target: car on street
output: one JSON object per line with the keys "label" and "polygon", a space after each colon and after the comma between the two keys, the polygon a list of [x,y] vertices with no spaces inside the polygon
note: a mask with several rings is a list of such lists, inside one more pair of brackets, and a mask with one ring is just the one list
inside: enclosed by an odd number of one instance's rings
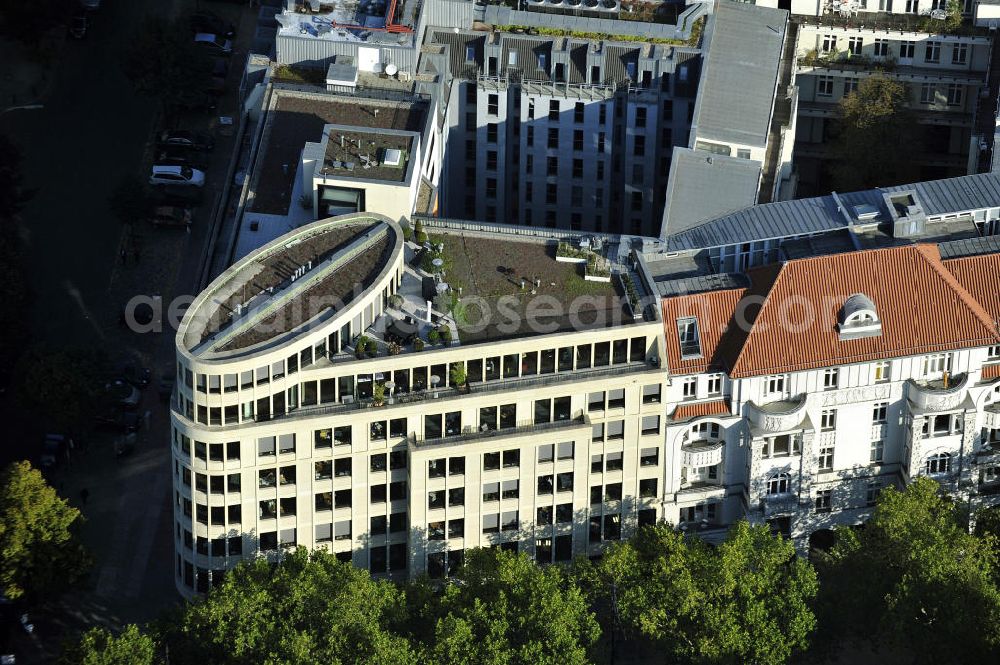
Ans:
{"label": "car on street", "polygon": [[96,418],[97,427],[105,431],[119,432],[126,433],[135,432],[139,429],[140,417],[138,412],[125,410],[118,408],[111,408],[99,414]]}
{"label": "car on street", "polygon": [[151,222],[154,226],[165,226],[188,227],[192,222],[192,213],[190,208],[178,206],[157,206],[154,211]]}
{"label": "car on street", "polygon": [[141,390],[147,387],[151,380],[151,372],[148,368],[129,364],[122,367],[122,376],[132,385]]}
{"label": "car on street", "polygon": [[76,39],[83,39],[87,32],[89,25],[89,21],[87,13],[84,11],[79,11],[71,17],[69,25],[69,35]]}
{"label": "car on street", "polygon": [[189,166],[196,169],[204,170],[207,165],[207,160],[205,156],[195,151],[179,146],[164,146],[156,152],[155,163],[163,165],[172,165]]}
{"label": "car on street", "polygon": [[203,33],[213,34],[228,38],[232,38],[236,32],[234,24],[225,20],[213,12],[207,11],[199,11],[190,15],[189,22],[191,30],[196,34]]}
{"label": "car on street", "polygon": [[217,108],[216,98],[203,91],[197,90],[184,90],[175,95],[170,101],[175,108],[193,111],[211,111]]}
{"label": "car on street", "polygon": [[53,468],[66,456],[70,442],[66,436],[58,434],[47,434],[43,443],[41,452],[39,456],[39,465],[43,468]]}
{"label": "car on street", "polygon": [[162,146],[172,146],[188,148],[200,151],[211,151],[214,147],[214,141],[211,136],[204,134],[187,130],[174,129],[161,132],[158,138],[158,143]]}
{"label": "car on street", "polygon": [[171,205],[185,207],[192,207],[196,206],[202,202],[204,197],[202,188],[174,185],[167,185],[158,188],[158,195],[157,200],[160,205]]}
{"label": "car on street", "polygon": [[202,187],[205,183],[205,174],[203,171],[186,166],[176,165],[165,165],[157,164],[152,167],[151,173],[149,181],[151,185],[164,185],[187,186]]}
{"label": "car on street", "polygon": [[95,11],[100,8],[101,0],[79,0],[80,6],[88,10]]}
{"label": "car on street", "polygon": [[129,409],[134,409],[138,404],[141,398],[141,394],[137,388],[123,378],[116,378],[105,384],[105,394],[108,400],[122,407]]}
{"label": "car on street", "polygon": [[197,33],[194,37],[194,44],[198,47],[203,49],[207,52],[213,54],[230,54],[232,51],[232,42],[223,36],[219,36],[213,33]]}

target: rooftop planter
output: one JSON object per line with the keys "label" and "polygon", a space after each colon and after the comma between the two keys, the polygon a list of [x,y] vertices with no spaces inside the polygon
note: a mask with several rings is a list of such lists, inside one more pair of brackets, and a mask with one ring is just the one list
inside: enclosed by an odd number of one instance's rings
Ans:
{"label": "rooftop planter", "polygon": [[622,289],[626,295],[628,307],[634,319],[637,320],[642,318],[642,308],[640,296],[632,278],[628,273],[618,273],[618,279]]}

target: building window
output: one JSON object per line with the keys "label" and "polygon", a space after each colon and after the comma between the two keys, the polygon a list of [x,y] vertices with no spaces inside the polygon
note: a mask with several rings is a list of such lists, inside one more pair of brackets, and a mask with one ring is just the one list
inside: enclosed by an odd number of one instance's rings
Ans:
{"label": "building window", "polygon": [[687,377],[683,380],[682,387],[682,395],[685,400],[695,399],[697,395],[697,379],[696,375],[691,377]]}
{"label": "building window", "polygon": [[824,35],[822,38],[822,52],[831,52],[837,50],[837,39],[836,35]]}
{"label": "building window", "polygon": [[778,495],[788,493],[790,489],[790,474],[783,472],[770,477],[767,482],[767,495]]}
{"label": "building window", "polygon": [[870,451],[870,463],[882,463],[884,459],[884,441],[880,439],[871,442]]}
{"label": "building window", "polygon": [[859,36],[850,37],[848,41],[848,51],[850,55],[860,55],[862,51],[863,45],[863,38]]}
{"label": "building window", "polygon": [[769,458],[786,457],[790,455],[797,455],[800,451],[800,447],[801,443],[799,437],[794,435],[785,434],[768,438],[764,442],[761,449],[761,456],[766,459]]}
{"label": "building window", "polygon": [[833,76],[821,76],[816,79],[816,94],[822,97],[829,97],[833,96]]}
{"label": "building window", "polygon": [[875,39],[873,51],[873,55],[876,57],[888,57],[889,53],[889,39]]}
{"label": "building window", "polygon": [[1000,345],[988,347],[987,360],[988,362],[992,362],[1000,360]]}
{"label": "building window", "polygon": [[886,382],[890,380],[891,368],[891,361],[880,361],[875,363],[874,370],[874,378],[875,382]]}
{"label": "building window", "polygon": [[925,104],[932,104],[935,100],[935,88],[933,84],[927,83],[922,83],[920,89],[920,103]]}
{"label": "building window", "polygon": [[926,460],[925,465],[925,472],[929,475],[950,473],[951,469],[951,465],[952,457],[950,453],[945,452],[929,456]]}
{"label": "building window", "polygon": [[820,513],[827,513],[831,511],[832,495],[832,489],[827,489],[825,490],[818,490],[814,502],[815,512]]}
{"label": "building window", "polygon": [[964,86],[960,84],[949,84],[947,88],[947,103],[951,106],[959,106],[963,104],[964,96]]}
{"label": "building window", "polygon": [[873,424],[884,424],[887,420],[887,414],[888,402],[878,402],[873,407]]}
{"label": "building window", "polygon": [[496,94],[489,94],[488,97],[487,112],[491,115],[498,115],[499,103],[499,96]]}
{"label": "building window", "polygon": [[954,44],[952,52],[952,64],[961,65],[965,64],[967,60],[968,46],[967,44]]}
{"label": "building window", "polygon": [[647,121],[647,107],[641,106],[636,108],[635,121],[635,126],[641,128],[646,127]]}
{"label": "building window", "polygon": [[914,57],[915,49],[915,42],[911,41],[904,41],[900,43],[900,50],[899,59],[911,59]]}
{"label": "building window", "polygon": [[785,375],[773,375],[766,378],[766,394],[773,395],[783,393],[785,389]]}
{"label": "building window", "polygon": [[823,390],[832,390],[837,388],[839,384],[839,369],[834,368],[824,370],[823,379]]}
{"label": "building window", "polygon": [[487,142],[492,143],[497,143],[498,135],[498,127],[496,123],[487,123]]}
{"label": "building window", "polygon": [[859,79],[857,78],[849,77],[844,79],[844,96],[847,96],[857,91],[859,86]]}
{"label": "building window", "polygon": [[638,135],[634,137],[633,152],[634,156],[645,156],[645,136]]}
{"label": "building window", "polygon": [[833,470],[834,446],[825,446],[820,449],[818,460],[818,471],[829,471]]}
{"label": "building window", "polygon": [[584,148],[584,136],[582,130],[573,130],[573,151],[582,151]]}
{"label": "building window", "polygon": [[933,41],[927,41],[925,45],[925,61],[929,63],[938,63],[940,59],[941,42]]}
{"label": "building window", "polygon": [[550,149],[558,149],[559,145],[559,132],[558,128],[548,128],[548,134],[547,147]]}
{"label": "building window", "polygon": [[688,318],[682,318],[677,320],[678,335],[682,359],[701,357],[701,353],[700,337],[696,318],[690,317]]}
{"label": "building window", "polygon": [[707,377],[707,392],[709,396],[717,396],[722,394],[722,374],[714,374]]}
{"label": "building window", "polygon": [[574,106],[574,123],[580,124],[584,122],[585,103],[581,102],[576,102]]}
{"label": "building window", "polygon": [[924,376],[942,373],[946,371],[951,371],[952,367],[952,354],[937,354],[926,356],[923,361],[923,372]]}
{"label": "building window", "polygon": [[836,417],[837,413],[835,409],[826,409],[821,412],[821,431],[833,431],[836,427]]}

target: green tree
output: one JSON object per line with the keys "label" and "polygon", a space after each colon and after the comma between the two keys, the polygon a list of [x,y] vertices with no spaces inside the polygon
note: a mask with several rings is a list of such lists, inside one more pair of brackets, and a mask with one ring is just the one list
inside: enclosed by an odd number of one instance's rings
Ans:
{"label": "green tree", "polygon": [[1000,593],[992,576],[997,559],[992,535],[978,537],[968,534],[964,512],[943,494],[935,481],[922,477],[901,491],[889,487],[882,492],[872,517],[861,530],[837,529],[837,542],[821,566],[823,584],[820,596],[821,623],[828,643],[841,643],[845,637],[859,639],[869,638],[912,650],[915,662],[940,663],[996,662],[1000,655]]}
{"label": "green tree", "polygon": [[739,522],[731,530],[723,544],[713,549],[695,537],[687,539],[667,524],[644,527],[629,541],[610,547],[599,564],[577,563],[582,587],[591,589],[593,602],[606,609],[606,616],[616,610],[626,633],[655,641],[674,661],[698,663],[784,663],[797,651],[805,648],[816,621],[809,605],[817,590],[816,573],[808,562],[797,557],[791,542],[772,535],[768,527]]}
{"label": "green tree", "polygon": [[0,2],[0,32],[19,41],[29,44],[37,44],[41,36],[63,17],[67,15],[69,9],[72,5],[69,0],[35,0],[31,2]]}
{"label": "green tree", "polygon": [[470,664],[477,663],[588,663],[587,651],[599,637],[599,627],[581,592],[558,566],[539,567],[524,553],[517,554],[491,549],[467,550],[464,564],[458,575],[459,583],[447,586],[441,601],[442,618],[437,622],[432,650],[433,662]]}
{"label": "green tree", "polygon": [[155,644],[153,638],[143,633],[134,625],[130,624],[116,637],[103,628],[94,628],[86,632],[78,643],[70,645],[63,653],[59,661],[60,665],[152,665],[158,661],[155,657]]}
{"label": "green tree", "polygon": [[91,422],[97,410],[99,402],[98,387],[95,382],[97,373],[94,359],[86,352],[35,346],[22,356],[15,372],[20,378],[17,396],[18,404],[40,421],[55,429],[66,432],[78,431]]}
{"label": "green tree", "polygon": [[406,604],[402,592],[390,583],[372,580],[367,572],[340,561],[325,551],[306,552],[304,547],[286,554],[277,567],[264,559],[239,565],[228,574],[224,582],[202,601],[188,606],[180,615],[164,623],[162,631],[172,661],[216,665],[270,663],[324,664],[350,662],[411,663],[417,655],[401,634],[405,619]]}
{"label": "green tree", "polygon": [[20,354],[18,350],[26,337],[26,321],[29,317],[29,282],[26,278],[23,263],[24,250],[20,231],[18,214],[32,193],[23,187],[21,168],[23,154],[6,135],[0,135],[0,368],[0,386],[7,386],[11,379],[11,370]]}
{"label": "green tree", "polygon": [[852,191],[913,182],[919,174],[914,166],[914,159],[918,141],[915,131],[916,123],[907,107],[907,90],[905,85],[880,73],[862,79],[857,91],[842,98],[838,108],[837,136],[833,143],[835,161],[832,171],[835,188],[842,191]]}
{"label": "green tree", "polygon": [[122,68],[137,92],[158,99],[166,109],[176,104],[178,100],[195,96],[203,96],[209,82],[211,66],[207,56],[195,49],[189,28],[181,21],[169,21],[161,17],[148,16],[136,31],[122,57]]}
{"label": "green tree", "polygon": [[0,591],[10,599],[25,598],[37,600],[62,591],[79,580],[89,570],[90,558],[76,537],[76,530],[81,520],[80,512],[71,506],[48,485],[40,472],[25,461],[9,464],[0,476]]}

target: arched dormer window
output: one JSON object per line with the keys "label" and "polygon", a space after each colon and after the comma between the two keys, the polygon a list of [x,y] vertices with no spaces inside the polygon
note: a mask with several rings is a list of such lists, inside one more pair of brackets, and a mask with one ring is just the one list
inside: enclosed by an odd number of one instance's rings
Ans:
{"label": "arched dormer window", "polygon": [[881,335],[882,327],[875,305],[864,293],[855,293],[846,299],[840,311],[838,327],[840,341],[843,341]]}

